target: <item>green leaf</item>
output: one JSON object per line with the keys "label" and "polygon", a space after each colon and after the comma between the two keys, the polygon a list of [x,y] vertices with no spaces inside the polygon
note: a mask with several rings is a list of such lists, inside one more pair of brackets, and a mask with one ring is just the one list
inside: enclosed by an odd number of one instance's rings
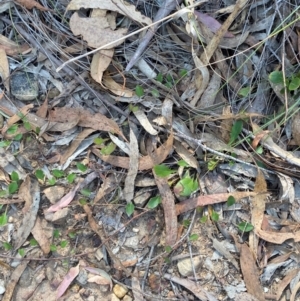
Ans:
{"label": "green leaf", "polygon": [[298,89],[300,85],[300,78],[298,77],[294,77],[296,78],[292,78],[291,82],[290,82],[288,87],[289,91],[294,91]]}
{"label": "green leaf", "polygon": [[17,182],[14,181],[12,182],[8,185],[8,190],[9,194],[11,194],[15,193],[18,189],[19,187]]}
{"label": "green leaf", "polygon": [[206,223],[208,219],[209,218],[205,215],[201,217],[200,220],[201,223]]}
{"label": "green leaf", "polygon": [[188,72],[186,69],[181,69],[179,72],[179,76],[182,78],[186,76]]}
{"label": "green leaf", "polygon": [[39,135],[41,130],[39,127],[36,127],[35,131],[37,135]]}
{"label": "green leaf", "polygon": [[54,169],[53,171],[52,169],[52,173],[56,178],[60,178],[64,177],[64,172],[62,170]]}
{"label": "green leaf", "polygon": [[67,180],[71,185],[73,183],[76,177],[76,174],[72,173],[67,176]]}
{"label": "green leaf", "polygon": [[169,253],[172,252],[172,247],[170,246],[165,246],[165,252]]}
{"label": "green leaf", "polygon": [[227,206],[229,207],[235,204],[236,202],[235,198],[233,196],[229,196],[227,200]]}
{"label": "green leaf", "polygon": [[13,139],[16,141],[20,141],[22,139],[23,135],[23,134],[20,133],[16,135],[16,137],[15,135]]}
{"label": "green leaf", "polygon": [[162,164],[163,165],[156,165],[154,166],[154,170],[155,174],[159,177],[166,177],[173,173],[177,172],[173,170],[172,170],[168,167],[167,166]]}
{"label": "green leaf", "polygon": [[243,87],[245,88],[241,88],[238,93],[240,96],[245,97],[250,93],[251,89],[251,87]]}
{"label": "green leaf", "polygon": [[199,237],[199,235],[195,234],[193,234],[189,236],[189,240],[192,241],[196,241]]}
{"label": "green leaf", "polygon": [[3,246],[6,251],[8,251],[12,249],[12,245],[10,243],[6,242],[5,243],[4,241]]}
{"label": "green leaf", "polygon": [[161,83],[163,82],[163,77],[162,73],[159,73],[156,78],[157,81]]}
{"label": "green leaf", "polygon": [[238,137],[241,132],[243,127],[243,123],[242,120],[236,120],[233,125],[231,129],[230,136],[230,140],[228,144],[231,145],[236,141]]}
{"label": "green leaf", "polygon": [[173,83],[173,78],[171,74],[167,74],[166,79],[167,82],[172,83]]}
{"label": "green leaf", "polygon": [[76,165],[79,171],[80,169],[81,172],[85,172],[87,170],[87,166],[84,165],[84,164],[77,162]]}
{"label": "green leaf", "polygon": [[238,227],[240,231],[245,232],[249,232],[253,230],[254,228],[255,227],[251,224],[247,222],[242,222],[238,224]]}
{"label": "green leaf", "polygon": [[94,143],[97,145],[101,145],[104,141],[104,139],[99,137],[98,137],[94,139]]}
{"label": "green leaf", "polygon": [[30,239],[30,246],[33,246],[31,247],[36,246],[38,245],[38,242],[34,239]]}
{"label": "green leaf", "polygon": [[135,207],[133,203],[131,202],[127,204],[125,208],[126,213],[129,217],[133,214]]}
{"label": "green leaf", "polygon": [[129,105],[129,110],[134,113],[135,111],[136,113],[139,109],[139,106],[135,106],[132,104]]}
{"label": "green leaf", "polygon": [[5,212],[1,214],[0,217],[0,226],[3,226],[7,224],[8,218]]}
{"label": "green leaf", "polygon": [[158,98],[159,96],[160,95],[158,90],[157,89],[153,89],[152,88],[151,93],[154,98]]}
{"label": "green leaf", "polygon": [[13,171],[11,174],[11,180],[17,182],[19,181],[19,176],[17,172]]}
{"label": "green leaf", "polygon": [[74,239],[76,236],[76,232],[69,232],[68,235],[71,239]]}
{"label": "green leaf", "polygon": [[219,214],[217,212],[213,211],[211,215],[211,219],[216,222],[219,221]]}
{"label": "green leaf", "polygon": [[56,179],[57,178],[53,177],[52,178],[48,180],[48,184],[52,186],[56,184]]}
{"label": "green leaf", "polygon": [[282,71],[274,71],[269,74],[269,81],[274,84],[283,84],[284,82],[283,75]]}
{"label": "green leaf", "polygon": [[26,256],[25,255],[25,250],[22,248],[21,247],[18,251],[18,254],[22,257]]}
{"label": "green leaf", "polygon": [[87,204],[87,200],[83,198],[79,199],[80,206],[81,204],[82,206]]}
{"label": "green leaf", "polygon": [[36,179],[43,180],[44,180],[45,176],[43,171],[38,169],[38,170],[35,171],[35,176],[38,178]]}
{"label": "green leaf", "polygon": [[115,150],[116,146],[113,142],[110,142],[109,144],[102,148],[100,152],[101,152],[101,154],[105,155],[109,155]]}
{"label": "green leaf", "polygon": [[55,238],[59,238],[60,234],[59,230],[58,229],[54,229],[53,233],[53,237]]}
{"label": "green leaf", "polygon": [[29,131],[33,128],[31,128],[31,124],[27,121],[24,121],[23,119],[23,124],[25,129],[28,131]]}
{"label": "green leaf", "polygon": [[11,142],[8,140],[2,140],[4,141],[0,141],[0,145],[1,149],[2,147],[6,147],[10,145]]}
{"label": "green leaf", "polygon": [[80,191],[82,195],[87,196],[85,197],[89,197],[91,195],[91,191],[89,189],[85,188]]}
{"label": "green leaf", "polygon": [[64,240],[60,242],[60,244],[61,248],[65,248],[67,246],[68,242],[69,241]]}
{"label": "green leaf", "polygon": [[13,135],[17,132],[18,128],[18,125],[15,124],[13,125],[12,126],[8,128],[7,133],[9,135]]}
{"label": "green leaf", "polygon": [[8,196],[8,191],[6,190],[0,190],[0,198],[3,198]]}
{"label": "green leaf", "polygon": [[176,163],[180,166],[185,167],[189,167],[189,165],[186,161],[182,160],[180,160]]}
{"label": "green leaf", "polygon": [[212,159],[208,161],[207,166],[207,167],[209,171],[213,171],[217,166],[219,162],[219,160],[213,159]]}
{"label": "green leaf", "polygon": [[190,226],[191,221],[189,220],[185,220],[187,219],[183,220],[183,225],[186,229],[187,228]]}
{"label": "green leaf", "polygon": [[260,144],[256,149],[255,151],[256,153],[261,155],[262,153],[263,155],[263,148]]}
{"label": "green leaf", "polygon": [[135,89],[136,94],[139,98],[140,97],[144,96],[144,90],[142,86],[138,85],[137,85]]}
{"label": "green leaf", "polygon": [[57,250],[57,247],[55,245],[51,244],[50,246],[50,250],[53,252]]}
{"label": "green leaf", "polygon": [[176,183],[175,188],[174,186],[174,191],[176,195],[185,196],[189,196],[199,188],[198,181],[188,176],[186,177],[185,177]]}
{"label": "green leaf", "polygon": [[149,201],[147,205],[147,206],[149,209],[153,209],[157,207],[161,202],[161,196],[154,196],[156,197],[152,197]]}

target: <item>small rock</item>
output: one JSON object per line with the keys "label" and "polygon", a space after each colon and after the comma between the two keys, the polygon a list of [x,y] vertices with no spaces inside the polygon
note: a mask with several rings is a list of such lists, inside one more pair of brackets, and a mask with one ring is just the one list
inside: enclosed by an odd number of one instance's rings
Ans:
{"label": "small rock", "polygon": [[120,301],[120,300],[116,295],[112,294],[111,299],[111,301]]}
{"label": "small rock", "polygon": [[61,224],[65,223],[68,216],[70,212],[70,209],[68,208],[63,208],[63,209],[56,211],[53,216],[52,221],[53,223],[57,224]]}
{"label": "small rock", "polygon": [[126,294],[122,300],[125,301],[132,301],[133,299],[129,296],[127,295]]}
{"label": "small rock", "polygon": [[39,90],[38,81],[34,74],[25,72],[15,72],[11,77],[10,82],[11,94],[17,98],[17,99],[25,101],[29,101],[34,100],[38,96]]}
{"label": "small rock", "polygon": [[119,298],[123,298],[126,294],[128,291],[129,290],[125,287],[118,284],[116,284],[113,289],[114,294]]}
{"label": "small rock", "polygon": [[80,270],[80,271],[77,277],[76,278],[77,281],[79,285],[83,286],[87,284],[88,279],[88,275],[86,270],[84,269]]}
{"label": "small rock", "polygon": [[127,247],[133,248],[137,248],[138,244],[139,244],[139,240],[138,236],[135,236],[127,238],[124,244]]}
{"label": "small rock", "polygon": [[143,207],[145,206],[149,198],[151,197],[152,193],[152,192],[147,190],[150,188],[143,188],[145,189],[141,189],[135,196],[133,200],[133,201],[136,206]]}
{"label": "small rock", "polygon": [[[193,273],[193,269],[191,260],[190,258],[186,258],[179,261],[178,260],[177,266],[180,274],[185,277],[190,275]],[[196,273],[201,264],[201,259],[198,255],[197,257],[193,257],[193,265],[195,268]]]}

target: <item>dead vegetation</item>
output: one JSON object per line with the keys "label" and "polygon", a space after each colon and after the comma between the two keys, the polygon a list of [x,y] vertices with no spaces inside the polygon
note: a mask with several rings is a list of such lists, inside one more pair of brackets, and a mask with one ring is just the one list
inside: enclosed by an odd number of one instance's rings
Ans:
{"label": "dead vegetation", "polygon": [[0,168],[0,300],[69,300],[279,300],[299,300],[300,184],[299,67],[299,2],[230,0],[218,1],[146,1],[94,0],[50,1],[16,0],[0,2],[0,74],[2,78],[0,108],[1,117]]}

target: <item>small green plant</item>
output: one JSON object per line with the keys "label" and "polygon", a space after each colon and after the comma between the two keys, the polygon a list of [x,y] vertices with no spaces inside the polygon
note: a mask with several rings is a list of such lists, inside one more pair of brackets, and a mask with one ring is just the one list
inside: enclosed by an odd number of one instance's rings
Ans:
{"label": "small green plant", "polygon": [[25,250],[23,248],[19,248],[21,249],[18,249],[18,254],[22,257],[26,256],[25,255]]}
{"label": "small green plant", "polygon": [[52,170],[52,174],[55,176],[53,177],[60,178],[64,177],[64,172],[61,170],[56,169]]}
{"label": "small green plant", "polygon": [[135,89],[136,94],[139,98],[140,97],[144,96],[144,90],[142,86],[138,85],[137,85]]}
{"label": "small green plant", "polygon": [[53,237],[55,238],[59,238],[60,234],[59,230],[57,229],[56,228],[53,232]]}
{"label": "small green plant", "polygon": [[211,214],[211,217],[212,221],[217,222],[219,221],[219,214],[213,210]]}
{"label": "small green plant", "polygon": [[89,189],[85,188],[80,191],[80,192],[83,196],[88,197],[91,195],[91,191]]}
{"label": "small green plant", "polygon": [[6,225],[8,221],[8,217],[6,213],[7,212],[5,212],[1,214],[0,217],[0,227]]}
{"label": "small green plant", "polygon": [[154,196],[156,197],[152,197],[147,204],[147,206],[149,209],[153,209],[157,207],[161,202],[161,196]]}
{"label": "small green plant", "polygon": [[77,176],[73,173],[72,173],[67,176],[67,180],[71,185],[73,183],[76,177]]}
{"label": "small green plant", "polygon": [[227,206],[229,207],[235,204],[236,202],[235,198],[233,196],[229,196],[227,200]]}
{"label": "small green plant", "polygon": [[6,242],[5,243],[4,241],[3,246],[6,251],[8,251],[12,249],[12,245],[10,243]]}
{"label": "small green plant", "polygon": [[254,228],[254,226],[250,223],[246,222],[242,222],[238,224],[238,229],[243,232],[249,232],[253,230]]}
{"label": "small green plant", "polygon": [[131,202],[127,204],[125,208],[126,213],[128,216],[129,217],[133,214],[135,207],[133,203]]}
{"label": "small green plant", "polygon": [[57,250],[57,249],[56,245],[52,244],[50,246],[50,250],[53,252]]}
{"label": "small green plant", "polygon": [[82,198],[80,199],[79,200],[79,204],[83,206],[87,204],[87,199],[83,198]]}
{"label": "small green plant", "polygon": [[34,239],[30,239],[30,246],[32,246],[33,247],[38,245],[38,242]]}
{"label": "small green plant", "polygon": [[105,155],[109,155],[115,150],[116,146],[113,142],[111,142],[109,143],[100,150],[101,154]]}
{"label": "small green plant", "polygon": [[208,219],[209,218],[205,215],[201,217],[200,220],[201,223],[206,223]]}
{"label": "small green plant", "polygon": [[243,128],[243,124],[242,120],[236,120],[233,125],[231,129],[230,136],[230,140],[228,144],[231,146],[232,146],[234,142],[236,142],[237,139]]}
{"label": "small green plant", "polygon": [[163,164],[159,165],[155,165],[154,167],[154,171],[157,176],[162,178],[171,175],[171,174],[177,172],[174,170],[172,170],[167,166]]}
{"label": "small green plant", "polygon": [[165,246],[165,252],[169,253],[172,252],[172,247],[170,246]]}
{"label": "small green plant", "polygon": [[193,234],[189,236],[189,240],[192,241],[196,241],[199,237],[199,235],[197,234]]}
{"label": "small green plant", "polygon": [[[300,73],[293,74],[289,77],[284,77],[284,73],[281,71],[274,71],[269,74],[269,81],[274,84],[279,84],[286,85],[285,87],[287,88],[289,92],[297,92],[300,86]],[[282,93],[285,91],[281,91]]]}
{"label": "small green plant", "polygon": [[174,193],[178,196],[189,196],[193,193],[197,191],[199,187],[198,181],[190,176],[189,173],[190,172],[186,172],[182,179],[177,182],[174,188]]}
{"label": "small green plant", "polygon": [[45,179],[45,175],[43,171],[38,169],[38,170],[35,171],[35,175],[37,178],[38,179],[42,181]]}
{"label": "small green plant", "polygon": [[78,169],[79,170],[82,172],[85,172],[87,170],[87,166],[79,162],[78,163],[77,161],[76,166]]}

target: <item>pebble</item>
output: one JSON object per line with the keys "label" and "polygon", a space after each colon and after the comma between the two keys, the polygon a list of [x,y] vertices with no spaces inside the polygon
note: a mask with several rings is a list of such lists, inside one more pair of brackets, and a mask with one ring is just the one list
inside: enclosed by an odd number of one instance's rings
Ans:
{"label": "pebble", "polygon": [[129,296],[127,295],[126,294],[122,300],[123,301],[132,301],[133,299]]}
{"label": "pebble", "polygon": [[[186,258],[179,261],[178,260],[177,266],[180,274],[185,277],[191,275],[192,275],[193,271],[192,263],[190,258]],[[197,257],[193,257],[193,265],[195,268],[196,273],[201,264],[201,259],[198,255]]]}
{"label": "pebble", "polygon": [[10,80],[10,82],[11,94],[17,98],[17,99],[25,101],[30,101],[35,99],[38,97],[39,91],[38,81],[34,74],[26,72],[21,71],[13,73]]}
{"label": "pebble", "polygon": [[116,284],[113,289],[114,294],[119,298],[120,298],[120,299],[124,297],[128,291],[129,290],[125,287],[118,284]]}

